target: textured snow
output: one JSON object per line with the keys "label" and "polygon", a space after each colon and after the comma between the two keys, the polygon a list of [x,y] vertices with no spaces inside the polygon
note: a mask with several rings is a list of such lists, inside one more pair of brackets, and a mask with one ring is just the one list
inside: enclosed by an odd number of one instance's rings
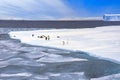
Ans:
{"label": "textured snow", "polygon": [[120,74],[114,74],[112,75],[106,76],[98,78],[90,79],[93,80],[120,80]]}
{"label": "textured snow", "polygon": [[0,74],[0,77],[9,77],[22,76],[26,76],[27,77],[33,75],[29,73],[17,73],[15,74]]}

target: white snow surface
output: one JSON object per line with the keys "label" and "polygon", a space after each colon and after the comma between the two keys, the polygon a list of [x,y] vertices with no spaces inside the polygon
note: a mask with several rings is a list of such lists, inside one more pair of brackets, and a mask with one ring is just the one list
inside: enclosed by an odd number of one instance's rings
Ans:
{"label": "white snow surface", "polygon": [[[91,55],[106,59],[120,63],[120,26],[103,26],[101,27],[92,28],[76,29],[57,29],[43,30],[25,31],[14,31],[9,33],[10,37],[14,39],[20,39],[22,43],[25,43],[33,45],[49,47],[63,49],[77,51],[83,51],[87,52]],[[38,36],[42,36],[43,35],[47,37],[49,36],[50,40],[45,40],[45,38],[38,38]],[[34,36],[31,35],[35,34],[34,35]]]}

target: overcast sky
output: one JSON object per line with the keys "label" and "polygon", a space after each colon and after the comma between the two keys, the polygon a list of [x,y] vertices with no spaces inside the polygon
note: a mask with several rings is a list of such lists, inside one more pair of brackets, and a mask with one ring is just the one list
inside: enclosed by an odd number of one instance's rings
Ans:
{"label": "overcast sky", "polygon": [[114,13],[119,14],[120,12],[120,0],[0,0],[0,19],[25,19],[42,20],[47,19],[51,20],[56,19],[78,19],[82,17],[100,17],[104,14],[109,13]]}

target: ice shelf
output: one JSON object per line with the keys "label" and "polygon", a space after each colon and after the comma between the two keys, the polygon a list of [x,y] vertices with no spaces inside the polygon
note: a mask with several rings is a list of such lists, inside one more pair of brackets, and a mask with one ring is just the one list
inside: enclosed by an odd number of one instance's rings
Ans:
{"label": "ice shelf", "polygon": [[101,27],[93,28],[75,29],[57,29],[43,30],[25,31],[14,31],[9,33],[10,37],[14,39],[20,39],[22,43],[30,44],[33,45],[49,47],[63,49],[77,51],[83,51],[87,52],[91,55],[96,56],[102,58],[108,59],[116,62],[120,62],[120,26],[105,26]]}

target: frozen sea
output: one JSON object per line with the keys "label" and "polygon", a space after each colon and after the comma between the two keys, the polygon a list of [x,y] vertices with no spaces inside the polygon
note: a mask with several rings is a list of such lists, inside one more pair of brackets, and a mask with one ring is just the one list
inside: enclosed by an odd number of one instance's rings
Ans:
{"label": "frozen sea", "polygon": [[24,31],[40,30],[42,29],[36,28],[0,28],[0,80],[120,80],[120,64],[116,62],[112,61],[108,59],[100,58],[99,57],[90,55],[87,51],[73,51],[61,49],[47,47],[43,47],[38,45],[34,45],[22,43],[19,39],[14,39],[10,38],[9,32],[20,31]]}

